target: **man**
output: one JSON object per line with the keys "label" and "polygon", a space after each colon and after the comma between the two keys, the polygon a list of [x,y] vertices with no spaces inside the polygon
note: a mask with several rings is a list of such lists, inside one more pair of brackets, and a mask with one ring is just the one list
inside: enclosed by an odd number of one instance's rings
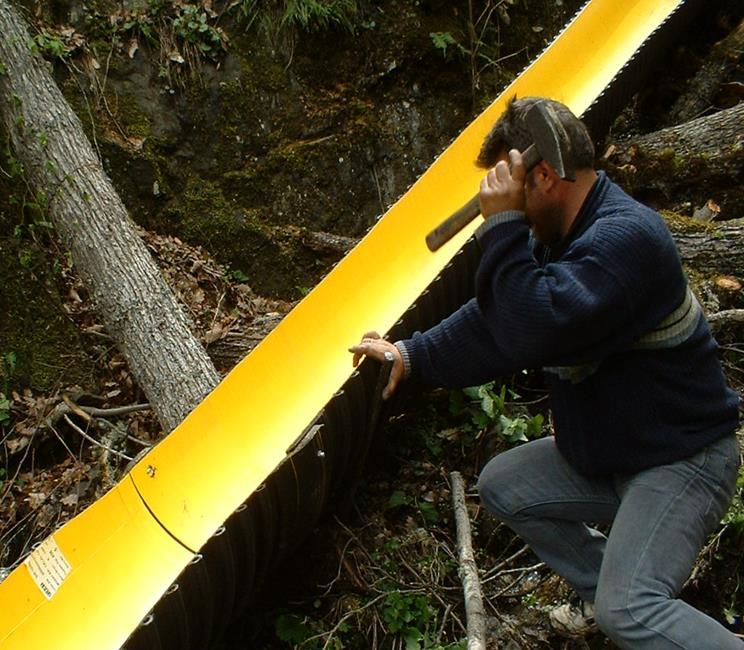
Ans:
{"label": "man", "polygon": [[[707,322],[687,284],[673,240],[661,216],[632,199],[593,166],[593,146],[584,125],[562,104],[547,100],[569,134],[577,167],[576,182],[563,181],[544,160],[527,175],[519,152],[530,143],[523,116],[537,98],[512,101],[484,143],[478,163],[489,170],[480,186],[480,205],[485,221],[475,233],[483,252],[476,276],[476,297],[432,329],[392,345],[371,331],[353,351],[355,365],[363,354],[380,360],[387,351],[396,358],[384,396],[388,396],[407,375],[437,386],[456,387],[474,385],[527,368],[544,368],[554,419],[554,436],[532,441],[494,457],[480,474],[479,493],[486,508],[516,531],[549,566],[564,577],[581,599],[578,606],[564,605],[551,612],[551,622],[566,634],[582,634],[595,624],[621,648],[643,649],[742,650],[744,643],[722,625],[677,598],[705,540],[725,513],[735,488],[739,457],[736,435],[739,398],[726,385]],[[595,524],[612,524],[608,537],[589,526]]]}

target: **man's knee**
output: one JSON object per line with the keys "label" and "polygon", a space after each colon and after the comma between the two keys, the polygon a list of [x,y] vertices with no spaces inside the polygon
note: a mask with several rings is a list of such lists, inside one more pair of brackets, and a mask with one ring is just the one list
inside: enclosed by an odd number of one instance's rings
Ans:
{"label": "man's knee", "polygon": [[655,638],[651,624],[655,612],[664,599],[660,596],[650,597],[642,601],[627,594],[623,594],[611,589],[602,589],[601,584],[596,594],[595,611],[595,621],[602,632],[615,642],[627,647],[640,642],[645,639]]}
{"label": "man's knee", "polygon": [[633,632],[637,624],[631,610],[623,603],[610,601],[602,598],[598,593],[595,605],[595,620],[598,626],[603,633],[616,642],[629,637],[633,637]]}
{"label": "man's knee", "polygon": [[515,480],[513,475],[503,469],[500,456],[496,456],[489,461],[481,472],[478,480],[477,487],[481,501],[489,512],[499,519],[505,521],[513,516],[514,506],[510,484]]}
{"label": "man's knee", "polygon": [[552,438],[541,438],[507,450],[493,457],[482,470],[478,483],[479,493],[484,506],[495,516],[503,521],[525,518],[524,509],[553,496],[551,491],[546,492],[546,467],[555,464],[555,457],[558,453]]}

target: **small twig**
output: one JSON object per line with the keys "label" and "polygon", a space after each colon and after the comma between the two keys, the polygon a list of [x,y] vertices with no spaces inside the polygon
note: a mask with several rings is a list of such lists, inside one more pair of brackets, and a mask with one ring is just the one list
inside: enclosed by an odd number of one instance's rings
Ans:
{"label": "small twig", "polygon": [[[75,403],[65,395],[62,399],[66,407],[69,411],[60,406],[55,410],[57,418],[64,415],[68,412],[72,412],[82,418],[89,423],[94,419],[105,424],[110,430],[116,428],[102,416],[118,416],[140,411],[150,410],[151,406],[146,403],[104,409],[96,407],[82,406]],[[151,443],[146,442],[128,434],[125,435],[127,439],[143,447],[152,447]]]}
{"label": "small twig", "polygon": [[492,596],[494,599],[500,597],[506,594],[510,597],[516,597],[524,595],[533,591],[536,586],[530,586],[529,588],[515,591],[509,591],[523,579],[525,574],[539,569],[545,567],[544,563],[541,562],[530,567],[526,567],[521,569],[507,570],[503,571],[500,575],[503,575],[509,573],[519,572],[519,574],[512,582]]}
{"label": "small twig", "polygon": [[50,429],[62,445],[67,451],[72,459],[78,460],[74,453],[71,450],[64,440],[57,431],[53,425],[49,424]]}
{"label": "small twig", "polygon": [[380,206],[381,214],[385,212],[385,207],[380,183],[378,175],[375,164],[373,162],[372,167],[372,172],[373,178],[375,182],[378,198]]}
{"label": "small twig", "polygon": [[85,432],[72,421],[65,412],[62,417],[68,424],[74,430],[84,438],[93,444],[107,451],[128,461],[132,461],[132,458],[99,442]]}
{"label": "small twig", "polygon": [[351,610],[344,615],[334,626],[331,630],[308,638],[299,645],[302,646],[312,641],[321,639],[327,636],[327,638],[323,646],[323,650],[327,648],[334,635],[346,620],[370,607],[383,598],[388,596],[388,592],[384,592],[369,601],[360,607]]}
{"label": "small twig", "polygon": [[704,568],[705,560],[706,557],[711,555],[717,551],[721,541],[722,537],[726,531],[727,527],[725,524],[703,548],[698,554],[698,559],[690,575],[686,581],[684,587],[694,583]]}
{"label": "small twig", "polygon": [[337,572],[334,578],[330,582],[325,585],[319,585],[327,588],[322,595],[322,597],[326,597],[331,591],[334,585],[340,578],[344,567],[343,560],[345,556],[347,548],[354,540],[354,538],[349,538],[340,553],[340,558]]}
{"label": "small twig", "polygon": [[545,567],[544,563],[540,562],[528,567],[517,567],[510,569],[506,569],[500,572],[496,575],[491,577],[491,579],[506,575],[517,573],[523,573],[539,569]]}
{"label": "small twig", "polygon": [[223,301],[226,295],[226,291],[223,291],[220,296],[216,305],[214,315],[211,322],[209,327],[209,331],[211,331],[215,324],[219,315]]}
{"label": "small twig", "polygon": [[101,408],[76,405],[79,410],[95,418],[112,417],[124,415],[134,412],[149,410],[151,410],[151,407],[149,403],[143,403],[141,404],[134,404],[125,406],[109,408]]}
{"label": "small twig", "polygon": [[27,445],[24,450],[23,456],[17,465],[15,473],[12,478],[6,479],[4,483],[8,486],[0,497],[0,502],[4,501],[4,500],[12,490],[24,464],[33,444],[37,431],[36,429],[31,435]]}
{"label": "small twig", "polygon": [[152,443],[142,440],[133,436],[129,434],[126,435],[127,440],[128,440],[137,444],[144,448],[150,448],[153,446]]}
{"label": "small twig", "polygon": [[525,545],[517,551],[502,561],[487,572],[483,581],[484,583],[489,580],[493,579],[503,567],[508,565],[529,551],[529,547]]}
{"label": "small twig", "polygon": [[476,562],[473,554],[470,524],[465,501],[465,492],[462,476],[458,471],[450,473],[451,481],[453,508],[455,517],[459,563],[458,573],[461,579],[464,595],[468,644],[468,650],[486,650],[486,618]]}
{"label": "small twig", "polygon": [[442,638],[446,622],[447,619],[452,609],[452,604],[447,604],[437,634],[435,638],[435,644],[436,646],[440,645],[441,639]]}

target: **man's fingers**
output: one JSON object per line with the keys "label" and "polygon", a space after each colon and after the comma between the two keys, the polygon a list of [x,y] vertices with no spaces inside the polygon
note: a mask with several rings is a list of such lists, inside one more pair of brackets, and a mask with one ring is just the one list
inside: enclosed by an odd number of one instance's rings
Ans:
{"label": "man's fingers", "polygon": [[369,347],[377,341],[382,341],[380,334],[376,331],[368,331],[363,335],[362,340],[359,344],[350,347],[349,351],[353,353],[352,362],[353,367],[356,367],[359,363],[362,356],[366,355],[381,360],[381,358],[375,353],[375,348]]}
{"label": "man's fingers", "polygon": [[373,340],[368,338],[360,343],[349,348],[349,351],[353,353],[352,363],[356,368],[362,356],[367,356],[379,361],[383,361],[385,351],[389,349],[388,346],[381,344],[382,339]]}
{"label": "man's fingers", "polygon": [[509,155],[511,171],[511,176],[513,180],[521,184],[524,184],[526,172],[522,156],[520,152],[516,149],[509,150]]}
{"label": "man's fingers", "polygon": [[382,394],[383,399],[387,400],[395,391],[402,376],[402,364],[396,359],[391,370],[389,378]]}
{"label": "man's fingers", "polygon": [[510,172],[509,167],[505,161],[501,160],[495,165],[492,171],[494,178],[497,183],[504,183],[509,181],[510,177]]}
{"label": "man's fingers", "polygon": [[355,368],[358,365],[362,357],[366,356],[380,362],[384,362],[392,357],[393,363],[388,380],[382,394],[383,399],[387,399],[393,394],[404,375],[404,367],[402,358],[397,348],[390,342],[381,338],[375,338],[365,335],[360,343],[350,347],[349,351],[353,353],[352,363]]}

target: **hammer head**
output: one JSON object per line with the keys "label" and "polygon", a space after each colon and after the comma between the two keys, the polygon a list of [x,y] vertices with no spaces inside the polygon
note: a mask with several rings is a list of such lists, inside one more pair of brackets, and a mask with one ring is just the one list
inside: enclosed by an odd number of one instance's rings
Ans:
{"label": "hammer head", "polygon": [[537,101],[529,110],[525,116],[526,125],[533,139],[534,146],[538,156],[534,163],[544,160],[550,164],[562,179],[570,181],[575,181],[575,167],[569,137],[555,112],[549,105],[542,101]]}

